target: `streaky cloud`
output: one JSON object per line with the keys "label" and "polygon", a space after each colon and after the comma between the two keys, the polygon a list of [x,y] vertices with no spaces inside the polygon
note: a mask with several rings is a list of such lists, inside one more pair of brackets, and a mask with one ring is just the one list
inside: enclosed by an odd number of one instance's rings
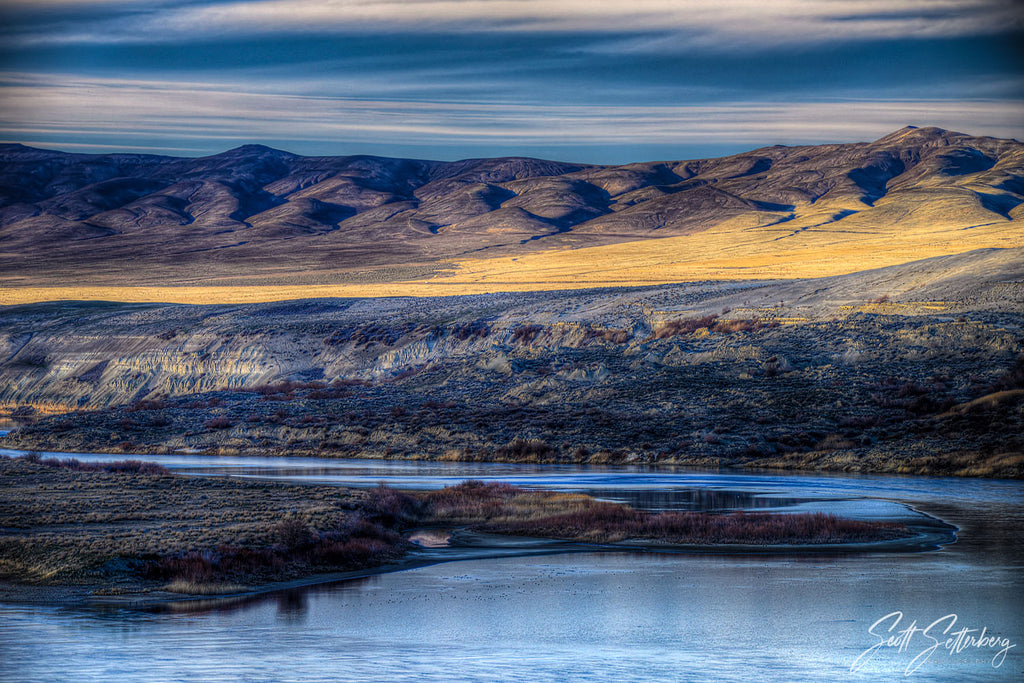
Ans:
{"label": "streaky cloud", "polygon": [[873,139],[905,124],[926,125],[1024,139],[1024,123],[1017,115],[1024,107],[1024,101],[837,100],[808,102],[724,102],[685,106],[581,104],[521,105],[318,97],[246,91],[241,83],[230,87],[220,84],[2,74],[5,95],[0,102],[0,137],[12,141],[47,141],[52,146],[86,149],[81,140],[94,139],[96,151],[109,149],[117,138],[129,145],[196,151],[215,151],[238,141],[283,141],[306,153],[320,148],[335,152],[351,144],[378,146],[382,155],[394,144],[421,145],[436,158],[449,158],[448,147],[478,147],[483,155],[496,143],[521,149],[568,147],[616,147],[721,143],[758,145],[767,142],[796,144]]}
{"label": "streaky cloud", "polygon": [[[314,3],[297,0],[265,0],[217,2],[171,1],[154,5],[123,0],[113,3],[48,1],[46,6],[91,7],[96,11],[96,19],[26,26],[23,31],[8,32],[8,39],[30,44],[155,42],[203,40],[215,36],[250,34],[262,35],[343,32],[384,32],[413,29],[419,32],[672,32],[691,46],[717,50],[842,41],[982,35],[1018,30],[1024,25],[1019,8],[1008,0],[831,0],[825,3],[818,0],[719,0],[711,4],[702,0],[558,0],[419,0],[400,2],[389,0],[328,0]],[[36,4],[21,0],[8,6],[26,10]],[[126,6],[140,11],[125,14],[117,10]],[[103,16],[102,7],[111,7],[110,16]]]}

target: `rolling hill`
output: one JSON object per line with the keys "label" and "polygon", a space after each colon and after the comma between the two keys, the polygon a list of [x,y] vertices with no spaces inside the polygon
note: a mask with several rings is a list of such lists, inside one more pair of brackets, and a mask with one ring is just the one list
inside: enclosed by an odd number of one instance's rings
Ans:
{"label": "rolling hill", "polygon": [[519,158],[477,159],[443,162],[361,156],[309,158],[251,144],[206,158],[182,158],[129,154],[89,155],[40,150],[18,145],[0,145],[0,301],[10,303],[61,298],[188,301],[266,300],[334,295],[427,294],[566,288],[719,279],[815,277],[840,274],[984,248],[1024,246],[1024,143],[910,126],[870,143],[764,148],[724,158],[598,166]]}

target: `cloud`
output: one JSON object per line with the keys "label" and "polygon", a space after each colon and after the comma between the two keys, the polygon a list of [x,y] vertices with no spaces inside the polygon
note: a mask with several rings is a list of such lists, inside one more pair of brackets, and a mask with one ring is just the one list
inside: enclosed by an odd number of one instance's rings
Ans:
{"label": "cloud", "polygon": [[[124,0],[113,4],[71,0],[68,5],[139,9],[126,15],[111,9],[111,16],[54,25],[28,26],[10,37],[26,43],[97,43],[183,41],[230,35],[372,32],[499,32],[672,33],[691,46],[712,49],[907,37],[917,38],[983,35],[1022,29],[1021,10],[1010,0],[772,0],[567,0],[320,0],[269,0],[214,2],[170,1],[152,6]],[[8,5],[28,7],[36,3],[19,0]]]}
{"label": "cloud", "polygon": [[943,101],[911,100],[904,101],[726,102],[687,106],[660,106],[581,104],[522,105],[357,99],[305,96],[248,91],[243,84],[191,83],[10,74],[0,74],[5,94],[0,103],[0,138],[21,141],[46,140],[53,144],[82,145],[82,140],[93,139],[98,150],[119,139],[122,148],[137,146],[144,140],[176,141],[177,149],[221,150],[243,141],[290,141],[305,149],[314,144],[336,149],[347,144],[376,145],[382,155],[395,145],[417,145],[432,150],[435,158],[448,158],[447,147],[478,147],[483,153],[498,144],[519,149],[598,146],[662,145],[669,146],[720,143],[757,145],[768,143],[804,144],[875,139],[906,124],[939,126],[965,132],[1024,138],[1023,102],[1011,100]]}

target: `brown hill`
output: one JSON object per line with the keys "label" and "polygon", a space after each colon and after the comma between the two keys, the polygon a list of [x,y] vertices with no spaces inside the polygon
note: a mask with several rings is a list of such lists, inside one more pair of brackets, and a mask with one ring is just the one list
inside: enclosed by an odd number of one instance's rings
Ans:
{"label": "brown hill", "polygon": [[[373,157],[303,157],[253,144],[205,158],[68,154],[13,145],[0,146],[0,288],[189,285],[301,285],[421,280],[455,268],[453,284],[475,282],[487,290],[524,276],[532,287],[616,283],[720,277],[730,269],[759,268],[751,277],[827,275],[986,247],[1014,247],[1024,244],[1017,222],[1024,214],[1024,143],[911,126],[869,143],[766,148],[719,159],[594,166],[520,158],[477,159],[449,163]],[[835,262],[804,273],[792,263],[811,263],[822,253],[844,260],[856,250],[886,257],[861,264]],[[789,272],[765,270],[782,252],[792,255]],[[691,261],[696,254],[719,270],[701,270]],[[639,263],[667,271],[646,278]],[[639,243],[654,238],[672,238],[647,247]]]}

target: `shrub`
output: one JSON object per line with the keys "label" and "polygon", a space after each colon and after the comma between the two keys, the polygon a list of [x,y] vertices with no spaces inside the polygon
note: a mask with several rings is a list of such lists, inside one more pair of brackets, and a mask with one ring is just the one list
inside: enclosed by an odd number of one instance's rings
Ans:
{"label": "shrub", "polygon": [[205,552],[192,552],[164,557],[160,559],[155,567],[150,570],[150,574],[162,578],[166,577],[191,582],[207,582],[213,579],[217,558],[210,551]]}
{"label": "shrub", "polygon": [[711,315],[700,318],[684,320],[678,320],[666,322],[655,331],[654,336],[655,339],[661,339],[690,334],[701,328],[710,328],[711,326],[718,317],[717,315]]}
{"label": "shrub", "polygon": [[367,492],[363,502],[363,507],[368,517],[387,526],[392,526],[397,523],[414,519],[421,509],[419,501],[413,497],[381,484],[376,488]]}
{"label": "shrub", "polygon": [[206,428],[222,430],[231,428],[233,425],[232,421],[228,418],[224,416],[220,416],[207,420],[204,424]]}
{"label": "shrub", "polygon": [[461,341],[464,341],[471,338],[478,338],[482,339],[488,337],[490,333],[490,328],[484,323],[477,321],[453,327],[451,331],[452,336]]}
{"label": "shrub", "polygon": [[629,331],[621,329],[607,329],[595,330],[591,329],[587,335],[591,338],[598,338],[616,344],[623,344],[628,342],[633,337]]}
{"label": "shrub", "polygon": [[160,410],[168,407],[165,401],[158,399],[149,400],[144,399],[135,402],[128,406],[127,411],[131,412]]}
{"label": "shrub", "polygon": [[439,519],[475,519],[490,518],[501,511],[505,502],[517,495],[525,493],[525,491],[506,483],[495,482],[487,483],[475,480],[469,480],[459,484],[423,494],[426,504],[425,513]]}
{"label": "shrub", "polygon": [[371,386],[371,382],[361,379],[338,378],[332,381],[330,386],[335,387],[366,387]]}
{"label": "shrub", "polygon": [[186,585],[228,580],[278,577],[312,569],[347,570],[374,566],[400,557],[404,543],[398,534],[378,524],[356,517],[350,518],[337,529],[318,533],[313,531],[300,519],[294,517],[281,521],[275,528],[276,544],[262,548],[249,548],[229,545],[173,553],[151,560],[146,567],[146,574],[151,578],[169,580]]}
{"label": "shrub", "polygon": [[544,328],[540,325],[531,324],[518,327],[513,331],[513,341],[522,345],[527,345],[532,343],[543,329]]}
{"label": "shrub", "polygon": [[310,544],[313,538],[312,533],[306,523],[297,518],[293,517],[281,521],[274,527],[273,532],[277,540],[286,550],[291,551],[304,547]]}
{"label": "shrub", "polygon": [[997,378],[992,388],[994,391],[1024,388],[1024,355],[1021,355],[1016,358],[1014,365]]}
{"label": "shrub", "polygon": [[394,546],[380,540],[365,538],[353,538],[347,540],[329,541],[315,546],[311,555],[312,561],[316,564],[335,567],[356,568],[378,564],[384,561],[395,558],[396,554]]}
{"label": "shrub", "polygon": [[148,462],[144,462],[136,460],[125,460],[108,463],[93,463],[93,465],[98,465],[102,470],[108,472],[145,474],[156,475],[164,475],[171,474],[170,470],[164,466],[157,463]]}
{"label": "shrub", "polygon": [[459,404],[454,401],[449,401],[441,402],[431,399],[421,403],[421,408],[429,411],[446,410],[454,408]]}
{"label": "shrub", "polygon": [[406,368],[398,372],[390,378],[390,381],[400,381],[400,380],[415,376],[423,371],[427,367],[424,365],[420,365]]}
{"label": "shrub", "polygon": [[857,447],[855,443],[836,434],[830,434],[817,445],[817,450],[846,450]]}
{"label": "shrub", "polygon": [[544,459],[554,453],[556,450],[544,441],[539,439],[529,439],[517,438],[507,444],[498,448],[497,453],[499,457],[516,461]]}
{"label": "shrub", "polygon": [[774,377],[783,373],[790,372],[793,368],[786,358],[779,356],[773,355],[766,360],[763,365],[763,374],[767,377]]}

